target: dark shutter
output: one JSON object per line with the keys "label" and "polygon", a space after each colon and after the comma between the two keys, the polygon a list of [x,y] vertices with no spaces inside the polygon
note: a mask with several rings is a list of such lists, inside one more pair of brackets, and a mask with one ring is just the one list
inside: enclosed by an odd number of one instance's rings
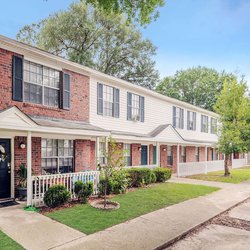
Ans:
{"label": "dark shutter", "polygon": [[184,109],[181,109],[181,127],[183,130],[184,126]]}
{"label": "dark shutter", "polygon": [[60,98],[60,108],[67,110],[71,109],[70,108],[70,75],[65,73],[61,72],[61,79]]}
{"label": "dark shutter", "polygon": [[113,88],[114,105],[113,114],[114,117],[119,118],[119,114],[120,110],[118,109],[120,109],[119,105],[120,107],[119,102],[119,95],[120,97],[119,93],[119,89]]}
{"label": "dark shutter", "polygon": [[13,95],[12,96],[13,100],[22,102],[23,100],[23,58],[15,56],[13,56],[13,66],[12,83],[12,91]]}
{"label": "dark shutter", "polygon": [[194,112],[193,115],[193,119],[194,123],[193,128],[194,132],[196,129],[196,112]]}
{"label": "dark shutter", "polygon": [[97,85],[97,114],[102,115],[103,115],[103,85],[99,83]]}
{"label": "dark shutter", "polygon": [[190,127],[190,111],[187,111],[187,130],[191,130]]}
{"label": "dark shutter", "polygon": [[173,127],[176,127],[176,108],[177,107],[173,106]]}
{"label": "dark shutter", "polygon": [[127,95],[127,120],[132,120],[132,94],[128,92]]}
{"label": "dark shutter", "polygon": [[143,122],[144,122],[144,118],[145,114],[144,116],[145,110],[145,108],[144,97],[140,96],[139,102],[140,112],[140,121]]}

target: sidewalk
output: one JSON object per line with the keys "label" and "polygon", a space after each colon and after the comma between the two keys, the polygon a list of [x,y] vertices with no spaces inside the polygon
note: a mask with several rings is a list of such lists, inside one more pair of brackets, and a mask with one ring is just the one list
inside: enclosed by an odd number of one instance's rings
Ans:
{"label": "sidewalk", "polygon": [[[34,212],[28,212],[23,210],[23,203],[22,205],[10,206],[11,207],[0,208],[0,229],[14,240],[23,246],[25,249],[32,250],[32,249],[37,250],[49,249],[56,246],[72,241],[85,236],[83,233],[52,220],[38,213]],[[0,247],[1,250],[1,244]]]}
{"label": "sidewalk", "polygon": [[[233,206],[249,197],[250,197],[250,187],[249,183],[237,184],[227,184],[223,183],[222,189],[206,196],[200,197],[177,204],[139,217],[124,223],[112,227],[105,230],[73,241],[55,248],[53,249],[115,249],[154,249],[163,246],[166,242],[170,241],[202,223],[208,220]],[[186,179],[185,182],[195,184],[203,184],[213,186],[211,182],[198,181]],[[181,182],[185,180],[176,178],[171,181]],[[216,183],[217,186],[222,184],[220,183]]]}

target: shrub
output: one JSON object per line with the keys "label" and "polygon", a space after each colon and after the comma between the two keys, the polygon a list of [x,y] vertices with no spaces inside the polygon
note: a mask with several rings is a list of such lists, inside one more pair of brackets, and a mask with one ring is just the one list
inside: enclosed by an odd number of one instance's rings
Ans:
{"label": "shrub", "polygon": [[156,176],[154,172],[155,171],[151,171],[151,183],[156,183]]}
{"label": "shrub", "polygon": [[69,191],[67,191],[66,187],[62,185],[53,185],[55,186],[51,186],[45,193],[44,198],[44,203],[49,207],[53,208],[61,205],[68,201],[70,197],[70,195]]}
{"label": "shrub", "polygon": [[112,193],[112,184],[110,179],[106,181],[105,179],[101,178],[99,182],[98,187],[99,194],[103,196],[105,191],[105,184],[107,181],[107,189],[106,194],[108,195]]}
{"label": "shrub", "polygon": [[130,178],[130,186],[133,187],[139,187],[145,185],[151,184],[152,172],[150,169],[146,168],[131,168],[127,170]]}
{"label": "shrub", "polygon": [[111,189],[113,193],[118,194],[126,192],[129,182],[129,180],[127,171],[123,169],[119,169],[112,172],[110,179]]}
{"label": "shrub", "polygon": [[76,181],[74,185],[74,191],[76,195],[78,200],[80,200],[80,192],[82,191],[83,187],[83,182],[81,181]]}
{"label": "shrub", "polygon": [[81,202],[84,203],[86,203],[88,198],[88,197],[92,195],[94,190],[93,186],[93,182],[85,182],[87,183],[83,183],[82,189],[79,194]]}
{"label": "shrub", "polygon": [[156,181],[159,182],[164,182],[171,178],[172,171],[170,170],[172,169],[167,168],[163,168],[157,167],[159,168],[156,168],[153,170],[156,176]]}

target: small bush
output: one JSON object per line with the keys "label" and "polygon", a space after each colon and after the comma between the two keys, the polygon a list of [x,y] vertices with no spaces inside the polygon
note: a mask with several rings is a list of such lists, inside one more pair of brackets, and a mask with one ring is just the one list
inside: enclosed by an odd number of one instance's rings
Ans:
{"label": "small bush", "polygon": [[94,190],[93,186],[93,182],[86,182],[88,183],[83,183],[83,185],[82,189],[79,194],[81,202],[84,203],[86,203],[88,198],[88,197],[92,195]]}
{"label": "small bush", "polygon": [[76,195],[78,200],[80,200],[80,192],[82,191],[83,187],[83,182],[81,181],[76,181],[74,185],[74,191]]}
{"label": "small bush", "polygon": [[[102,178],[101,178],[99,182],[98,187],[99,194],[103,196],[105,191],[105,186],[106,180]],[[112,192],[112,185],[111,180],[108,180],[107,183],[107,195],[111,194]]]}
{"label": "small bush", "polygon": [[127,170],[130,178],[130,186],[133,187],[139,187],[145,185],[151,184],[152,172],[149,168],[131,168]]}
{"label": "small bush", "polygon": [[154,172],[155,171],[151,171],[151,183],[156,183],[156,176]]}
{"label": "small bush", "polygon": [[164,182],[171,178],[172,171],[170,170],[172,169],[167,168],[163,168],[157,167],[159,168],[156,168],[152,171],[155,173],[156,177],[156,181],[159,182]]}
{"label": "small bush", "polygon": [[65,186],[61,185],[53,185],[55,186],[51,186],[45,193],[44,198],[44,203],[49,207],[53,208],[61,205],[68,201],[70,197],[70,192],[68,191],[67,190]]}
{"label": "small bush", "polygon": [[127,171],[123,169],[121,169],[119,170],[113,171],[113,172],[110,178],[111,189],[113,193],[118,194],[126,192],[127,188],[129,184],[129,180]]}

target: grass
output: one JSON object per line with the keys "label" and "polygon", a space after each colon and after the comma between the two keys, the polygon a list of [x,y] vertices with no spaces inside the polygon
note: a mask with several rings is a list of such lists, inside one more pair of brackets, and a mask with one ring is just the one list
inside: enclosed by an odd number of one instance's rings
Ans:
{"label": "grass", "polygon": [[201,174],[197,175],[189,176],[186,178],[199,179],[197,180],[213,181],[229,183],[237,184],[239,183],[247,180],[250,179],[250,166],[247,166],[247,167],[236,169],[231,169],[230,171],[231,175],[227,177],[224,176],[224,171],[221,171],[211,172],[207,174]]}
{"label": "grass", "polygon": [[0,232],[0,250],[11,250],[15,249],[16,250],[23,249],[20,245],[10,238],[5,234],[1,231]]}
{"label": "grass", "polygon": [[163,183],[161,184],[156,184],[150,187],[138,189],[125,194],[115,196],[112,200],[116,201],[120,203],[120,207],[118,210],[108,211],[104,211],[93,208],[89,204],[80,205],[46,214],[49,217],[80,231],[84,233],[89,234],[99,231],[112,226],[155,210],[168,206],[193,198],[207,194],[217,190],[219,188],[197,185],[170,183]]}

